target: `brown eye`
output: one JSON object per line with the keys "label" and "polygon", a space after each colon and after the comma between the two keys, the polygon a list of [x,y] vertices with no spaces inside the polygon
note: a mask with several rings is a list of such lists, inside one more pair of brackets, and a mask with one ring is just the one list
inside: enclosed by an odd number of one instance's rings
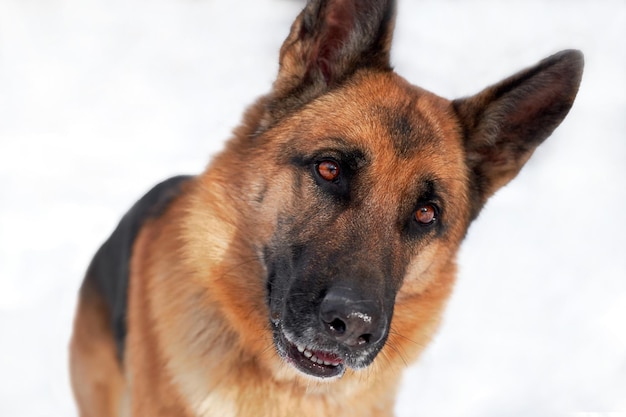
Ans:
{"label": "brown eye", "polygon": [[326,160],[321,162],[317,165],[317,171],[321,178],[325,180],[330,182],[334,181],[339,177],[340,173],[339,165],[335,162],[330,160]]}
{"label": "brown eye", "polygon": [[431,224],[436,220],[436,216],[437,212],[435,207],[431,204],[426,204],[419,207],[415,213],[415,218],[417,222],[423,225],[427,225]]}

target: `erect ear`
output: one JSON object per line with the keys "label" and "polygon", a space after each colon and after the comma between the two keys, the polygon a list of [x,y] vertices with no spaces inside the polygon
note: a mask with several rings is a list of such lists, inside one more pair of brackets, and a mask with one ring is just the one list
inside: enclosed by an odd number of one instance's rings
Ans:
{"label": "erect ear", "polygon": [[310,0],[292,26],[288,37],[282,46],[280,53],[280,66],[278,76],[274,84],[268,105],[272,118],[276,119],[316,97],[344,80],[360,68],[368,67],[390,71],[389,54],[395,18],[395,0]]}
{"label": "erect ear", "polygon": [[544,59],[534,66],[512,76],[472,97],[453,101],[453,105],[463,127],[467,162],[472,177],[474,217],[494,192],[514,178],[539,144],[543,142],[561,122],[570,110],[578,90],[582,75],[584,62],[582,52],[573,50],[566,50]]}

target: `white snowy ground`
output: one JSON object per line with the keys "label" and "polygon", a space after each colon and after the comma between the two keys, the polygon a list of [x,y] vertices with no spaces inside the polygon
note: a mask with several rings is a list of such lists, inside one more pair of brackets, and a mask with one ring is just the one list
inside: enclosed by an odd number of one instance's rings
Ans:
{"label": "white snowy ground", "polygon": [[[277,67],[277,51],[302,3],[296,0],[0,0],[0,417],[75,416],[67,375],[67,345],[77,289],[92,254],[129,206],[155,182],[174,174],[200,172],[239,120],[243,107],[269,88]],[[470,94],[558,50],[572,47],[584,50],[587,65],[579,97],[567,120],[537,153],[516,181],[493,198],[470,232],[460,257],[460,279],[441,331],[420,362],[408,370],[396,410],[399,417],[432,416],[626,416],[626,4],[624,0],[550,1],[400,1],[393,60],[397,71],[414,83],[450,98]]]}

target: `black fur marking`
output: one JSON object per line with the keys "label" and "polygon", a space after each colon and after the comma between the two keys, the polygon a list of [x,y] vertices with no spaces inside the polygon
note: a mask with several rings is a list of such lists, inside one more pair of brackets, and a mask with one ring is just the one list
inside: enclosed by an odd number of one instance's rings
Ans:
{"label": "black fur marking", "polygon": [[183,184],[191,179],[191,176],[177,176],[162,182],[154,187],[137,202],[124,216],[117,227],[96,253],[88,269],[83,287],[91,287],[103,300],[108,309],[114,338],[116,343],[118,358],[123,362],[126,333],[128,284],[129,280],[129,267],[133,246],[138,233],[145,221],[151,218],[159,217],[167,208],[170,202],[180,194]]}
{"label": "black fur marking", "polygon": [[386,126],[390,135],[395,154],[400,158],[406,159],[411,158],[420,147],[420,144],[431,143],[436,140],[436,136],[429,124],[421,115],[414,110],[414,103],[409,103],[404,110],[385,107],[375,109],[380,115],[382,121]]}
{"label": "black fur marking", "polygon": [[414,141],[415,133],[412,124],[406,116],[399,115],[391,119],[389,129],[392,136],[392,142],[395,152],[401,157],[407,157],[413,153],[415,146],[415,139]]}

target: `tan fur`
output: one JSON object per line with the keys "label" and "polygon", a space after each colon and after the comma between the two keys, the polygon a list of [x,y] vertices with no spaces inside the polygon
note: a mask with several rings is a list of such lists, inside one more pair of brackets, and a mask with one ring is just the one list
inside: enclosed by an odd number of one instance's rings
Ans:
{"label": "tan fur", "polygon": [[73,335],[70,344],[70,374],[72,386],[81,417],[123,417],[120,413],[125,401],[126,382],[122,374],[116,354],[114,341],[109,328],[109,323],[106,317],[106,308],[100,300],[95,296],[90,288],[83,288],[81,294],[75,318]]}
{"label": "tan fur", "polygon": [[[441,311],[452,287],[455,269],[450,244],[432,249],[428,257],[412,267],[419,278],[406,281],[399,295],[389,342],[369,369],[361,372],[349,371],[340,380],[329,382],[312,381],[286,365],[274,351],[267,319],[263,282],[248,278],[263,275],[255,262],[255,240],[267,239],[274,224],[259,224],[259,236],[241,236],[241,230],[249,230],[249,219],[260,219],[277,204],[288,205],[291,198],[279,184],[290,179],[277,177],[269,184],[259,184],[266,178],[272,178],[276,167],[268,163],[287,141],[289,125],[279,130],[269,148],[251,152],[238,146],[246,137],[240,134],[229,147],[162,216],[143,227],[134,248],[129,299],[129,333],[126,356],[133,416],[290,416],[295,414],[314,417],[327,415],[390,416],[401,369],[416,358],[436,330]],[[390,106],[407,92],[395,85],[395,75],[375,76],[362,88],[348,89],[304,111],[293,124],[307,124],[309,119],[338,108],[342,109],[332,120],[312,131],[312,135],[327,136],[338,130],[349,128],[347,122],[362,115],[359,98],[374,95],[369,89],[387,91]],[[387,205],[389,183],[408,182],[410,178],[383,169],[380,174],[380,210]],[[234,167],[241,167],[241,183],[247,184],[247,189],[233,195],[223,186],[234,181],[226,178]],[[375,148],[381,159],[381,168],[393,166],[393,150],[381,148],[383,142],[374,140],[366,145]],[[437,114],[445,102],[434,96],[424,95],[418,102],[421,109]],[[353,136],[366,139],[382,134],[381,128],[374,123],[361,125]],[[252,203],[255,189],[270,188],[263,205]],[[442,120],[437,121],[447,134],[454,134],[454,129]],[[119,397],[111,397],[108,408],[119,409]],[[114,344],[109,340],[107,354],[114,360]],[[245,167],[259,167],[268,171],[260,173]],[[459,174],[444,174],[452,179]],[[432,263],[438,257],[446,261]],[[247,178],[247,171],[257,179]],[[451,161],[428,161],[435,164]],[[457,139],[451,137],[450,148]],[[243,195],[250,199],[242,204]],[[454,237],[460,241],[460,232]]]}
{"label": "tan fur", "polygon": [[[134,415],[184,416],[184,404],[197,415],[244,416],[338,415],[373,416],[390,415],[401,368],[415,359],[435,331],[441,311],[454,281],[454,262],[449,244],[443,245],[413,267],[419,270],[430,269],[414,281],[407,280],[399,297],[389,342],[373,365],[364,372],[350,371],[338,381],[326,382],[311,381],[286,365],[274,351],[267,319],[263,282],[249,278],[263,275],[254,260],[255,239],[266,240],[274,224],[257,225],[259,236],[241,236],[241,230],[249,231],[249,219],[263,219],[264,212],[273,210],[272,204],[289,204],[290,197],[281,186],[272,194],[273,184],[265,184],[270,190],[262,206],[251,201],[263,178],[271,178],[277,168],[268,162],[281,147],[281,134],[287,135],[288,125],[267,148],[242,157],[236,142],[246,140],[243,135],[199,177],[188,195],[183,197],[162,217],[144,228],[136,244],[131,285],[128,352]],[[357,116],[349,113],[361,111],[358,97],[373,95],[368,91],[346,89],[332,98],[303,112],[296,124],[306,124],[309,118],[339,107],[343,111],[312,135],[323,136],[347,127],[346,122]],[[232,194],[223,185],[233,183],[230,173],[233,167],[240,167],[241,181],[250,189]],[[394,92],[393,76],[375,77],[365,87]],[[380,195],[389,197],[385,190],[389,183],[411,180],[382,170]],[[380,126],[361,125],[354,137],[371,138],[377,136]],[[381,167],[393,166],[393,151],[380,149],[380,142],[369,143],[384,158]],[[419,105],[425,109],[442,105],[441,99],[425,95]],[[441,119],[441,130],[454,130]],[[276,177],[277,186],[290,179]],[[172,380],[172,385],[162,386],[159,381]],[[390,105],[397,98],[389,94]],[[437,257],[446,261],[432,263]],[[257,179],[247,178],[248,172]]]}
{"label": "tan fur", "polygon": [[[118,409],[135,417],[258,417],[391,416],[402,369],[417,359],[435,333],[456,277],[456,254],[469,225],[489,195],[515,175],[539,143],[556,127],[571,105],[582,73],[582,55],[567,52],[468,100],[449,101],[410,84],[387,68],[392,14],[382,12],[378,54],[367,52],[376,65],[360,64],[356,52],[342,50],[336,63],[327,65],[320,40],[305,31],[301,14],[281,50],[281,68],[272,92],[251,106],[233,137],[203,173],[189,181],[165,211],[142,225],[133,247],[128,298],[128,328],[122,372],[102,301],[82,291],[71,348],[73,387],[82,417],[117,416]],[[279,355],[274,343],[263,249],[274,239],[282,239],[280,217],[298,225],[298,238],[319,239],[326,250],[353,249],[346,237],[360,236],[355,254],[375,264],[380,253],[390,253],[393,274],[400,275],[388,339],[371,364],[361,371],[348,367],[341,378],[322,379],[303,374]],[[368,157],[368,169],[363,171],[352,197],[356,202],[328,221],[331,204],[321,196],[320,185],[292,159],[336,146],[338,141],[358,149]],[[415,211],[415,186],[434,177],[445,202],[445,230],[408,241],[400,224]],[[322,40],[343,35],[335,19],[347,19],[357,3],[311,1],[308,8],[324,3],[330,16]],[[533,92],[552,88],[554,78],[562,84],[533,100]],[[414,130],[404,135],[393,132],[407,125]],[[515,138],[520,125],[530,133]],[[518,88],[525,81],[530,87]]]}

